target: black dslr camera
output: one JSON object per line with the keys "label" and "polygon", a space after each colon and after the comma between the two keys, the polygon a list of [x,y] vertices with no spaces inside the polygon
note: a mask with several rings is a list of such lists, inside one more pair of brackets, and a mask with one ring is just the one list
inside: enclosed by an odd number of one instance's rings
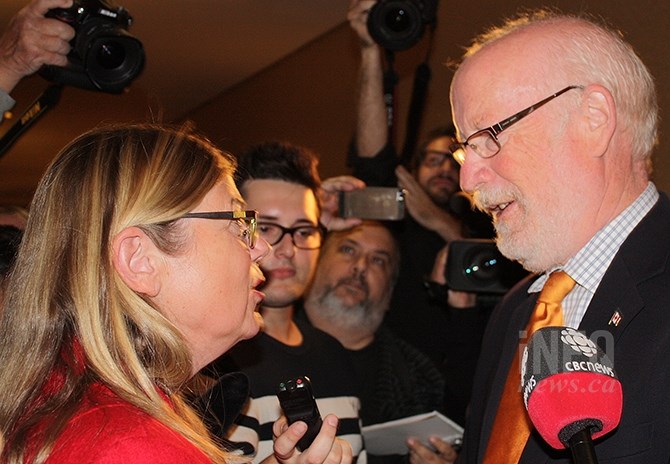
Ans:
{"label": "black dslr camera", "polygon": [[437,0],[381,0],[371,8],[368,16],[367,27],[372,38],[386,50],[397,51],[408,49],[417,43],[423,35],[426,25],[435,23],[436,19]]}
{"label": "black dslr camera", "polygon": [[466,239],[453,241],[449,243],[448,257],[445,272],[448,287],[453,290],[481,293],[504,294],[529,273],[518,263],[507,259],[499,252],[494,241],[486,239]]}
{"label": "black dslr camera", "polygon": [[43,77],[56,83],[74,86],[90,90],[96,90],[111,93],[121,93],[142,70],[144,63],[144,51],[141,42],[127,32],[133,19],[123,7],[114,8],[102,0],[75,0],[73,6],[67,9],[57,8],[49,10],[45,16],[57,19],[71,25],[75,30],[75,36],[71,42],[72,49],[68,56],[69,63],[66,67],[44,66],[40,72]]}

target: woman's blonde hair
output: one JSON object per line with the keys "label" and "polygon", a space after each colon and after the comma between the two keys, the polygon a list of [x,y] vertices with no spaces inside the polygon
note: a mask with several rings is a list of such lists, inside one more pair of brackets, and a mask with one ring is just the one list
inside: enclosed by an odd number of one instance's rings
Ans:
{"label": "woman's blonde hair", "polygon": [[[191,355],[181,334],[150,302],[130,289],[113,269],[110,244],[117,233],[130,226],[140,227],[165,253],[177,253],[184,242],[176,219],[193,208],[222,177],[234,175],[235,160],[187,129],[148,124],[105,126],[84,134],[65,147],[48,168],[36,190],[26,231],[6,294],[4,310],[0,318],[0,425],[5,446],[3,462],[22,463],[34,425],[49,417],[49,426],[38,443],[35,462],[43,462],[91,382],[101,382],[121,397],[186,438],[216,462],[223,462],[227,456],[210,438],[201,420],[182,398],[180,390],[192,374]],[[44,395],[45,382],[55,370],[63,375],[64,386],[51,396]],[[157,387],[170,396],[171,406],[162,398]]]}

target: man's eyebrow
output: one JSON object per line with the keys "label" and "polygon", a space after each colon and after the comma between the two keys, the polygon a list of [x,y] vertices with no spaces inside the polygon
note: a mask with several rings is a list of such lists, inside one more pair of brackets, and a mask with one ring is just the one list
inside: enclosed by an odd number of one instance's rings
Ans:
{"label": "man's eyebrow", "polygon": [[[394,258],[394,254],[391,250],[375,248],[368,251],[376,255],[380,255],[386,257],[390,260]],[[347,244],[357,248],[361,248],[362,246],[359,242],[353,239],[349,238],[344,238],[339,244]]]}
{"label": "man's eyebrow", "polygon": [[[309,219],[305,218],[295,220],[292,224],[292,227],[301,226],[309,226],[313,227],[318,226],[318,222],[316,223]],[[261,213],[259,216],[259,220],[263,221],[274,222],[278,222],[281,220],[280,216],[263,214]]]}

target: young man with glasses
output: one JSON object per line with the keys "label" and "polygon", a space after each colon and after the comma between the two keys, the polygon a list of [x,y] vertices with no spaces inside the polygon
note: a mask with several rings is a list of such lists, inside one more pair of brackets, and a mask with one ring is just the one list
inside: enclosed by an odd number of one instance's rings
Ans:
{"label": "young man with glasses", "polygon": [[340,419],[338,437],[348,440],[359,463],[366,462],[360,430],[358,388],[348,354],[337,340],[302,320],[296,320],[295,315],[314,273],[326,230],[321,221],[321,184],[316,167],[318,161],[315,154],[305,148],[284,143],[270,142],[254,146],[240,157],[236,182],[249,208],[259,211],[256,225],[259,237],[273,247],[260,264],[267,280],[262,288],[265,298],[260,308],[264,321],[264,331],[253,339],[239,344],[212,366],[217,375],[232,371],[242,371],[249,379],[250,399],[226,439],[232,442],[248,442],[253,447],[254,463],[272,455],[273,439],[271,425],[282,414],[276,395],[279,384],[300,376],[309,376],[322,417],[332,412]]}

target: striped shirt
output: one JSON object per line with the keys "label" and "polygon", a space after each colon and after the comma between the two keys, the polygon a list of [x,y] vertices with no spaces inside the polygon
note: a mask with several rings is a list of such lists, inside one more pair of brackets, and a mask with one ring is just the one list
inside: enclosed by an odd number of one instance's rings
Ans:
{"label": "striped shirt", "polygon": [[333,413],[340,419],[337,436],[350,443],[357,464],[365,464],[367,460],[361,433],[359,389],[349,355],[336,339],[305,322],[296,320],[304,338],[301,346],[288,346],[263,333],[250,340],[239,343],[225,357],[227,371],[231,366],[247,374],[250,386],[250,400],[235,422],[227,439],[234,442],[249,442],[254,448],[253,462],[257,463],[273,454],[272,426],[282,413],[276,394],[280,383],[299,376],[306,376],[310,378],[318,407],[322,417]]}

